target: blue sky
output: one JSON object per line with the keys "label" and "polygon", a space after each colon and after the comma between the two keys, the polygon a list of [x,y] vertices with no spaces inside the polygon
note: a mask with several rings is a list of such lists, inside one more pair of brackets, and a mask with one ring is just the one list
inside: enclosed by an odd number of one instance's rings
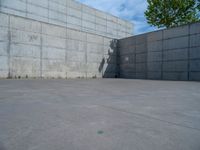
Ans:
{"label": "blue sky", "polygon": [[147,7],[147,3],[146,0],[77,0],[85,4],[93,7],[98,9],[112,14],[119,17],[130,21],[134,23],[135,25],[134,34],[139,34],[155,30],[155,28],[148,25],[144,15],[144,13]]}

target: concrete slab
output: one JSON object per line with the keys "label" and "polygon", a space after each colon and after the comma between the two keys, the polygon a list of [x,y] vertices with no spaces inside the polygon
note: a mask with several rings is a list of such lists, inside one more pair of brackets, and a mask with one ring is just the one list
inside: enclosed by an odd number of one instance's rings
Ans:
{"label": "concrete slab", "polygon": [[200,32],[200,21],[199,23],[191,24],[190,27],[190,34],[199,34]]}
{"label": "concrete slab", "polygon": [[147,53],[144,53],[140,54],[136,54],[136,63],[143,63],[147,61]]}
{"label": "concrete slab", "polygon": [[[172,38],[173,39],[164,40],[163,45],[163,49],[165,50],[172,49],[176,49],[187,48],[189,45],[189,39],[188,41],[189,37],[188,36],[186,37]],[[194,37],[197,38],[197,37],[198,36]],[[193,42],[192,40],[191,43]]]}
{"label": "concrete slab", "polygon": [[18,29],[19,30],[33,32],[40,33],[41,31],[41,23],[36,21],[30,20],[28,20],[24,18],[14,16],[10,16],[10,28],[14,29]]}
{"label": "concrete slab", "polygon": [[161,75],[162,77],[161,72],[160,70],[160,72],[152,71],[153,72],[148,72],[147,75],[147,79],[157,80],[161,80]]}
{"label": "concrete slab", "polygon": [[5,14],[0,13],[0,17],[1,23],[0,21],[0,26],[8,27],[9,25],[9,16]]}
{"label": "concrete slab", "polygon": [[162,40],[163,32],[164,31],[155,31],[157,32],[152,32],[147,34],[147,40],[148,42],[157,41],[161,41]]}
{"label": "concrete slab", "polygon": [[163,62],[163,71],[168,71],[166,72],[170,71],[169,72],[171,71],[174,72],[178,72],[185,71],[185,73],[188,69],[188,61],[184,60],[186,61],[171,61]]}
{"label": "concrete slab", "polygon": [[196,60],[190,60],[191,64],[190,62],[190,71],[199,71],[200,73],[200,60],[198,59]]}
{"label": "concrete slab", "polygon": [[188,72],[182,72],[184,71],[180,72],[181,71],[177,72],[163,72],[163,79],[166,80],[172,80],[179,81],[183,80],[184,81],[188,80]]}
{"label": "concrete slab", "polygon": [[0,80],[0,150],[25,150],[29,149],[40,150],[60,150],[64,149],[71,150],[127,150],[175,150],[199,150],[200,146],[200,100],[200,84],[196,82],[148,81],[138,80],[124,80],[107,79],[103,80]]}
{"label": "concrete slab", "polygon": [[[136,72],[140,73],[141,72],[146,72],[147,70],[147,64],[145,63],[136,63]],[[145,79],[144,77],[143,79]]]}
{"label": "concrete slab", "polygon": [[190,48],[190,59],[200,59],[200,47],[193,47],[195,48]]}
{"label": "concrete slab", "polygon": [[200,72],[190,72],[189,75],[190,80],[189,78],[189,80],[194,81],[200,81]]}
{"label": "concrete slab", "polygon": [[190,38],[190,46],[193,47],[200,46],[200,41],[199,43],[200,39],[200,34],[196,34],[198,35],[191,35]]}
{"label": "concrete slab", "polygon": [[147,48],[149,52],[152,51],[162,51],[162,48],[163,44],[162,46],[162,41],[152,41],[147,43]]}
{"label": "concrete slab", "polygon": [[186,36],[189,34],[189,25],[184,25],[186,26],[181,26],[177,28],[172,28],[165,30],[163,30],[163,38],[165,39],[177,37]]}
{"label": "concrete slab", "polygon": [[147,65],[147,70],[150,72],[161,72],[162,68],[162,62],[148,62]]}
{"label": "concrete slab", "polygon": [[147,57],[147,61],[150,62],[162,61],[162,52],[148,52]]}
{"label": "concrete slab", "polygon": [[8,44],[8,42],[4,42],[0,41],[0,56],[3,56],[1,55],[6,56],[7,56],[8,52],[7,50]]}
{"label": "concrete slab", "polygon": [[184,48],[186,49],[180,49],[172,50],[164,51],[163,54],[163,60],[166,61],[172,60],[170,61],[175,60],[187,60],[188,58],[188,48]]}

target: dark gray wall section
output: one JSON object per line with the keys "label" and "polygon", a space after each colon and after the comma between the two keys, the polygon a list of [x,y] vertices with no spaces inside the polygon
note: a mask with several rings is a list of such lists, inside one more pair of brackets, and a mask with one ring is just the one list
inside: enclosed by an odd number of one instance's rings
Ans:
{"label": "dark gray wall section", "polygon": [[195,23],[193,24],[187,25],[175,28],[167,29],[135,36],[119,40],[119,46],[120,72],[120,77],[125,78],[143,79],[174,80],[196,80],[200,81],[200,23]]}

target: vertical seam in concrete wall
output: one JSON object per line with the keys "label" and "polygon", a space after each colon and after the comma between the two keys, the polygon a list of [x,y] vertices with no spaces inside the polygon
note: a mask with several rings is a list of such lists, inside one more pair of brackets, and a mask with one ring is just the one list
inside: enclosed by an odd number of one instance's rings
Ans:
{"label": "vertical seam in concrete wall", "polygon": [[[134,69],[134,77],[136,80],[136,74],[137,76],[136,71],[136,41],[134,41],[134,66],[135,64]],[[135,38],[135,40],[136,40],[136,39]]]}
{"label": "vertical seam in concrete wall", "polygon": [[106,17],[106,37],[108,34],[108,23],[107,14]]}
{"label": "vertical seam in concrete wall", "polygon": [[117,69],[116,67],[117,71],[117,77],[119,78],[121,76],[120,73],[121,72],[120,69],[121,71],[120,66],[120,58],[121,60],[120,55],[121,57],[120,53],[119,42],[119,40],[117,40],[116,53],[117,54],[116,59],[116,65]]}
{"label": "vertical seam in concrete wall", "polygon": [[95,18],[95,33],[97,31],[97,27],[96,18],[96,10],[95,12],[95,16],[94,14]]}
{"label": "vertical seam in concrete wall", "polygon": [[1,7],[2,3],[1,0],[0,1],[0,13],[1,11]]}
{"label": "vertical seam in concrete wall", "polygon": [[148,56],[148,48],[147,50],[148,46],[147,37],[146,35],[145,39],[146,37],[145,42],[146,48],[145,46],[146,51],[145,64],[146,69],[145,73],[145,77],[147,80],[148,76],[148,67],[147,62],[148,64],[147,60]]}
{"label": "vertical seam in concrete wall", "polygon": [[83,5],[81,5],[81,31],[85,30],[84,29],[83,24]]}
{"label": "vertical seam in concrete wall", "polygon": [[25,11],[26,15],[27,18],[28,14],[28,7],[27,9],[28,5],[28,1],[27,3],[28,0],[26,0],[26,13]]}
{"label": "vertical seam in concrete wall", "polygon": [[[66,15],[66,21],[65,26],[67,29],[68,19],[68,9],[67,4],[68,6],[68,2],[66,0],[66,13],[65,11]],[[48,15],[49,17],[49,12]],[[48,1],[49,1],[50,0],[48,0]],[[67,39],[67,36],[66,37]]]}
{"label": "vertical seam in concrete wall", "polygon": [[87,39],[88,33],[86,33],[86,43],[85,56],[85,61],[86,69],[85,67],[86,71],[86,80],[88,77],[88,66],[87,53],[87,43],[88,37]]}
{"label": "vertical seam in concrete wall", "polygon": [[43,65],[43,61],[42,63],[43,59],[42,61],[43,55],[43,51],[42,46],[43,48],[43,43],[42,30],[42,24],[40,24],[41,28],[40,31],[41,29],[40,34],[40,75],[41,79],[43,76],[43,71],[42,73]]}
{"label": "vertical seam in concrete wall", "polygon": [[49,0],[48,1],[48,23],[49,21],[49,15],[50,7]]}
{"label": "vertical seam in concrete wall", "polygon": [[[103,43],[102,46],[103,44],[102,49],[102,54],[101,52],[102,56],[102,59],[101,60],[105,59],[104,58],[104,37],[103,39]],[[104,74],[103,76],[103,68],[101,71],[101,76],[103,79]],[[96,22],[96,21],[95,20],[95,22]]]}
{"label": "vertical seam in concrete wall", "polygon": [[8,17],[8,43],[7,48],[8,62],[7,61],[8,65],[8,78],[12,78],[11,71],[11,63],[10,59],[11,59],[10,53],[11,39],[11,33],[10,20],[10,14]]}
{"label": "vertical seam in concrete wall", "polygon": [[161,50],[162,48],[161,53],[161,80],[163,80],[163,66],[164,52],[164,32],[162,30],[162,40],[161,41],[162,43],[162,47]]}
{"label": "vertical seam in concrete wall", "polygon": [[65,46],[66,44],[65,48],[66,46],[65,53],[65,75],[67,79],[67,47],[68,49],[67,42],[68,44],[67,37],[67,27],[66,29],[66,37]]}
{"label": "vertical seam in concrete wall", "polygon": [[188,69],[187,72],[188,70],[187,74],[188,82],[190,79],[190,29],[191,25],[188,25],[188,61],[187,59],[188,63]]}

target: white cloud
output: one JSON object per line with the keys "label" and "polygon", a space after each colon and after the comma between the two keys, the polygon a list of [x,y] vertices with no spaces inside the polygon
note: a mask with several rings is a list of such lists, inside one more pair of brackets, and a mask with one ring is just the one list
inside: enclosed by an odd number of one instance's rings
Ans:
{"label": "white cloud", "polygon": [[77,0],[85,4],[93,7],[98,9],[112,14],[119,17],[130,21],[134,23],[135,25],[134,33],[137,34],[138,34],[150,31],[155,30],[155,28],[149,26],[146,21],[144,14],[144,10],[145,11],[147,7],[147,3],[146,0]]}

